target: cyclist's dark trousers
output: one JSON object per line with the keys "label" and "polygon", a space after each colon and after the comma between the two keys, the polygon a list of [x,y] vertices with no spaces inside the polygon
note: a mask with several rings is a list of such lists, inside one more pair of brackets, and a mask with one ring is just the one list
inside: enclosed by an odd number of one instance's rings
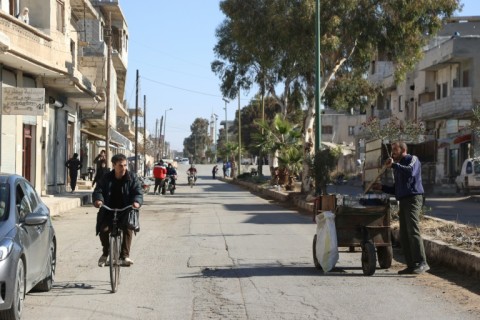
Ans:
{"label": "cyclist's dark trousers", "polygon": [[[130,249],[132,241],[132,237],[133,231],[125,227],[121,230],[123,230],[123,240],[121,248],[121,253],[120,257],[123,258],[129,257]],[[99,235],[103,250],[102,256],[108,256],[109,252],[109,238],[110,228],[108,224],[102,224]]]}
{"label": "cyclist's dark trousers", "polygon": [[157,193],[157,186],[158,188],[158,192],[161,192],[161,190],[164,184],[164,179],[155,178],[154,194],[156,191]]}

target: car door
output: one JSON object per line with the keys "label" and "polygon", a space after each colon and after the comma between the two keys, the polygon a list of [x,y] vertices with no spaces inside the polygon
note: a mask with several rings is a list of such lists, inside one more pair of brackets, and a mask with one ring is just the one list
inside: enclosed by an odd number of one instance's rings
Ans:
{"label": "car door", "polygon": [[16,198],[17,210],[20,233],[20,237],[27,261],[26,260],[27,276],[27,282],[36,281],[40,278],[41,274],[44,269],[48,255],[48,230],[46,224],[34,225],[27,225],[24,221],[27,216],[36,212],[41,208],[37,199],[33,188],[26,181],[19,181],[16,187]]}

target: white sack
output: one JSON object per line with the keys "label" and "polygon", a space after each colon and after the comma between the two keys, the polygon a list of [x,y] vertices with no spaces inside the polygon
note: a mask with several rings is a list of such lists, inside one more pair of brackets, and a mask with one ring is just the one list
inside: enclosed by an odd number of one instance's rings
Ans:
{"label": "white sack", "polygon": [[326,211],[316,216],[317,228],[316,256],[324,272],[327,272],[333,269],[338,261],[339,257],[338,247],[337,242],[337,238],[335,226],[335,215],[332,211]]}

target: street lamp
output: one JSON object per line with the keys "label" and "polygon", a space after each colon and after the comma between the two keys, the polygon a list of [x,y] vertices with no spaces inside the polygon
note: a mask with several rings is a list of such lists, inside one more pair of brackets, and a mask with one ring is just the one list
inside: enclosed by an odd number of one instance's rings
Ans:
{"label": "street lamp", "polygon": [[224,106],[225,114],[225,130],[226,140],[226,144],[228,144],[228,130],[227,113],[227,103],[230,102],[226,99],[225,98],[221,99],[225,102],[225,108]]}
{"label": "street lamp", "polygon": [[163,148],[162,155],[164,155],[166,157],[166,125],[166,119],[167,111],[170,111],[174,109],[172,108],[168,108],[170,109],[166,109],[164,115],[164,125],[163,142]]}
{"label": "street lamp", "polygon": [[215,150],[214,154],[215,160],[215,164],[217,161],[217,149],[218,145],[217,138],[217,125],[218,115],[214,114],[212,115],[215,117],[214,130],[214,136],[213,134],[214,142],[214,146]]}

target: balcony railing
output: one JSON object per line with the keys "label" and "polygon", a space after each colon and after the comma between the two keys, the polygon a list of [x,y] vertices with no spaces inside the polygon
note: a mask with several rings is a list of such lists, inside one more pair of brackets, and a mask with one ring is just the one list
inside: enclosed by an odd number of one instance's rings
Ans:
{"label": "balcony railing", "polygon": [[454,117],[462,117],[472,112],[473,102],[472,91],[472,87],[463,87],[461,88],[451,88],[451,95],[442,99],[422,104],[420,108],[420,114],[421,120],[430,120]]}

